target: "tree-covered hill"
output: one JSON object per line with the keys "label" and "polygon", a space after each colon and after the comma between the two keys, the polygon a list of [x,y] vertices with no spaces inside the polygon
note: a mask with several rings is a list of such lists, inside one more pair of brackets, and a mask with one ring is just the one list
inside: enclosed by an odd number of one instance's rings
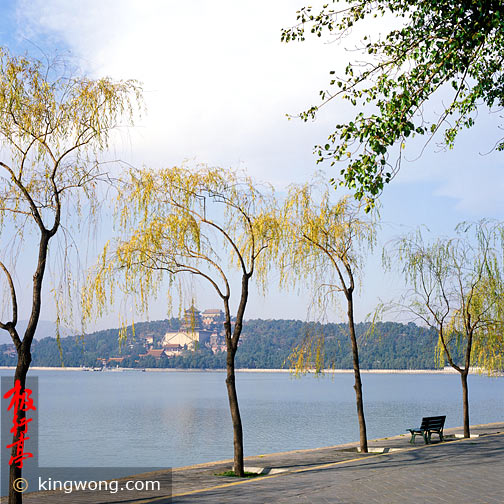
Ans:
{"label": "tree-covered hill", "polygon": [[[135,325],[135,335],[129,327],[127,339],[119,344],[117,328],[100,331],[80,337],[72,336],[60,339],[60,349],[56,339],[47,337],[33,343],[33,366],[40,366],[75,366],[95,366],[112,357],[124,357],[121,367],[225,368],[225,353],[214,353],[208,348],[202,347],[194,351],[186,350],[179,356],[155,358],[149,355],[141,357],[150,348],[160,348],[161,340],[167,330],[179,330],[180,323],[178,319],[165,320],[139,323]],[[308,323],[296,320],[257,320],[245,321],[242,339],[236,358],[236,366],[242,368],[277,368],[288,367],[288,358],[294,348],[308,338],[324,337],[324,367],[348,369],[352,367],[350,345],[345,324],[328,324]],[[370,332],[370,325],[363,323],[357,324],[357,334],[359,338],[361,369],[435,369],[435,347],[437,339],[434,331],[409,323],[379,322]],[[0,345],[0,365],[14,365],[13,345]]]}
{"label": "tree-covered hill", "polygon": [[[340,369],[352,369],[352,360],[350,344],[346,324],[307,324],[301,321],[283,320],[252,320],[247,322],[243,332],[244,340],[237,354],[237,361],[241,367],[248,367],[252,368],[265,367],[277,368],[282,366],[295,346],[307,338],[315,339],[322,337],[324,341],[325,367],[334,367]],[[437,339],[433,331],[419,327],[412,323],[406,325],[397,323],[387,322],[376,324],[372,332],[368,323],[357,324],[357,334],[359,342],[361,369],[427,369],[435,367],[435,347]]]}

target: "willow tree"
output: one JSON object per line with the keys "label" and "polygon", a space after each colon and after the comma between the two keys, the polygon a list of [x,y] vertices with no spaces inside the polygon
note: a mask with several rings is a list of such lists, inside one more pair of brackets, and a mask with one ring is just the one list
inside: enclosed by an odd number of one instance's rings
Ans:
{"label": "willow tree", "polygon": [[[48,261],[49,244],[55,235],[65,227],[78,224],[80,204],[85,200],[92,210],[96,206],[95,187],[104,174],[97,161],[96,154],[107,148],[110,131],[118,126],[121,116],[130,123],[139,91],[134,81],[112,83],[109,79],[93,80],[65,75],[64,68],[56,63],[47,65],[33,59],[13,56],[6,49],[0,48],[0,238],[2,242],[0,253],[0,269],[9,306],[1,315],[0,328],[9,333],[17,353],[17,363],[13,381],[19,380],[23,394],[31,358],[31,346],[38,324],[42,303],[42,287]],[[10,467],[9,504],[20,503],[23,495],[14,489],[13,482],[21,476],[22,469],[13,463]],[[24,274],[31,269],[33,275],[30,295],[24,292],[21,300],[16,287],[16,277]],[[19,334],[17,326],[21,305],[30,306],[28,315],[29,319],[24,334]],[[20,438],[19,426],[13,437],[13,444]],[[26,412],[20,410],[18,423],[22,422]],[[21,250],[23,264],[15,264]],[[16,450],[15,443],[12,452],[13,458]]]}
{"label": "willow tree", "polygon": [[[243,325],[252,277],[262,286],[266,288],[267,274],[278,251],[282,228],[273,191],[269,187],[262,193],[251,179],[232,171],[204,167],[196,170],[175,167],[158,171],[145,169],[131,171],[129,180],[125,182],[119,195],[117,208],[119,238],[105,249],[99,267],[92,272],[84,302],[87,315],[92,316],[94,305],[101,312],[117,290],[134,297],[137,310],[146,311],[149,298],[164,288],[163,279],[168,276],[168,296],[171,297],[172,285],[182,298],[187,291],[182,283],[186,276],[198,277],[211,286],[222,301],[225,315],[224,326],[227,353],[226,364],[227,370],[226,383],[234,435],[234,470],[236,475],[243,476],[243,434],[235,381],[235,358]],[[239,283],[233,270],[238,270],[240,278]]]}
{"label": "willow tree", "polygon": [[403,272],[410,288],[399,303],[424,323],[435,329],[438,335],[437,354],[438,365],[442,366],[447,362],[460,374],[462,387],[464,437],[470,437],[468,382],[470,367],[475,366],[490,373],[503,370],[504,336],[504,287],[501,237],[503,228],[498,224],[482,221],[471,225],[462,224],[457,227],[458,237],[453,239],[438,239],[430,244],[425,242],[421,232],[409,235],[397,241],[392,257],[402,264]]}
{"label": "willow tree", "polygon": [[[360,40],[347,45],[355,56],[342,71],[330,70],[329,88],[320,92],[321,101],[299,115],[305,120],[315,118],[320,108],[342,100],[350,102],[356,109],[351,120],[338,123],[325,142],[315,148],[319,161],[326,159],[340,166],[340,183],[355,192],[355,196],[371,206],[386,184],[392,180],[400,168],[404,147],[415,135],[429,139],[436,135],[450,149],[461,129],[473,127],[478,120],[478,108],[484,106],[497,112],[504,106],[504,81],[502,73],[504,46],[504,3],[500,0],[345,0],[332,0],[318,10],[306,5],[297,12],[298,24],[281,32],[283,41],[302,40],[311,35],[327,35],[332,39],[342,40],[356,28],[364,33]],[[390,28],[379,36],[372,36],[373,29],[382,18]],[[503,138],[493,146],[498,150],[504,150]],[[431,107],[435,112],[429,116],[426,112]]]}
{"label": "willow tree", "polygon": [[[355,394],[360,436],[360,447],[362,452],[367,452],[367,439],[359,361],[358,344],[355,328],[354,315],[354,295],[359,275],[362,269],[364,254],[367,248],[373,245],[375,238],[375,225],[371,219],[362,218],[360,206],[352,204],[348,197],[344,197],[336,203],[332,202],[333,192],[327,184],[320,180],[313,184],[296,185],[290,187],[284,206],[284,217],[289,235],[285,242],[282,266],[287,274],[284,279],[292,285],[301,284],[312,285],[316,293],[316,302],[325,307],[326,303],[337,302],[335,294],[342,293],[346,300],[348,332],[352,350]],[[310,345],[296,348],[292,361],[296,369],[311,365],[312,353]],[[322,356],[320,341],[315,340],[315,358]],[[323,362],[315,362],[319,370]]]}

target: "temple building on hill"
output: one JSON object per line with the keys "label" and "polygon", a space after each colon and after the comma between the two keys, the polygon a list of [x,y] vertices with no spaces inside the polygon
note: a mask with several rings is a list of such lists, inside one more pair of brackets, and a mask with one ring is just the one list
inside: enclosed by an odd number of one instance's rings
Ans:
{"label": "temple building on hill", "polygon": [[207,309],[201,313],[201,319],[204,326],[208,329],[213,329],[222,330],[224,321],[224,314],[222,310],[216,309]]}
{"label": "temple building on hill", "polygon": [[199,330],[188,332],[184,331],[172,332],[166,332],[163,338],[161,343],[162,347],[168,347],[174,345],[178,345],[182,347],[187,346],[187,348],[193,348],[199,345],[204,345],[210,341],[210,337],[211,333],[209,331]]}
{"label": "temple building on hill", "polygon": [[181,330],[186,330],[192,331],[201,329],[202,325],[201,312],[192,305],[190,308],[185,310],[184,316],[184,320],[181,326]]}
{"label": "temple building on hill", "polygon": [[164,354],[169,357],[174,356],[180,355],[184,348],[177,344],[167,344],[163,346],[164,350]]}
{"label": "temple building on hill", "polygon": [[211,331],[207,330],[203,325],[200,312],[193,306],[185,311],[184,320],[179,331],[173,332],[166,332],[161,344],[165,348],[174,348],[174,345],[178,345],[183,348],[185,346],[193,349],[200,345],[206,345],[210,343]]}

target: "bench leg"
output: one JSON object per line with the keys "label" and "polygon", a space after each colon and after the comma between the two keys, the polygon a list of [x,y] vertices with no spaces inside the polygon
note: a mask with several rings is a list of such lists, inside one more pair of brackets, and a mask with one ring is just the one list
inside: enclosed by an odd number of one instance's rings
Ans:
{"label": "bench leg", "polygon": [[[434,431],[439,437],[439,441],[441,442],[445,441],[444,440],[442,432]],[[431,437],[432,433],[430,430],[428,433],[428,442],[430,445],[431,441]]]}

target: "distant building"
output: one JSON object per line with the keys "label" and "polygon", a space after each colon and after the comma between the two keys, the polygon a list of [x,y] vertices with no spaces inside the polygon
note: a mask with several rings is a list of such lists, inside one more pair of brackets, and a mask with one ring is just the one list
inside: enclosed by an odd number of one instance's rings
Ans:
{"label": "distant building", "polygon": [[181,331],[188,331],[192,332],[198,330],[202,328],[202,323],[200,311],[198,310],[192,305],[190,308],[185,310],[184,316],[184,320],[181,326]]}
{"label": "distant building", "polygon": [[15,346],[13,344],[9,344],[11,345],[8,345],[6,350],[3,353],[3,354],[8,356],[9,357],[14,357],[18,354],[17,353]]}
{"label": "distant building", "polygon": [[225,338],[223,331],[218,332],[214,331],[211,335],[209,345],[213,353],[221,352],[226,351],[227,348]]}
{"label": "distant building", "polygon": [[167,332],[163,338],[161,343],[161,347],[165,348],[171,345],[178,345],[182,347],[187,346],[187,348],[195,348],[199,345],[206,345],[210,340],[211,332],[204,330],[197,330],[193,331],[189,331]]}
{"label": "distant building", "polygon": [[200,345],[207,345],[210,341],[211,332],[203,328],[203,325],[200,312],[193,306],[185,311],[184,320],[179,331],[171,332],[166,332],[162,340],[161,345],[164,348],[171,348],[174,346],[186,347],[190,349],[194,349]]}
{"label": "distant building", "polygon": [[120,365],[126,357],[112,357],[108,359],[106,363],[109,364],[115,364]]}
{"label": "distant building", "polygon": [[203,325],[207,328],[217,328],[221,329],[224,322],[224,312],[219,309],[207,309],[201,313],[201,318]]}
{"label": "distant building", "polygon": [[178,344],[167,344],[163,347],[165,355],[170,356],[168,357],[180,355],[183,350],[182,346]]}
{"label": "distant building", "polygon": [[136,339],[140,342],[141,342],[145,345],[152,345],[154,342],[154,336],[151,334],[138,334],[140,335],[136,335]]}
{"label": "distant building", "polygon": [[139,357],[146,357],[151,356],[157,359],[161,358],[161,357],[165,352],[165,350],[163,349],[151,349],[145,354],[140,354]]}

